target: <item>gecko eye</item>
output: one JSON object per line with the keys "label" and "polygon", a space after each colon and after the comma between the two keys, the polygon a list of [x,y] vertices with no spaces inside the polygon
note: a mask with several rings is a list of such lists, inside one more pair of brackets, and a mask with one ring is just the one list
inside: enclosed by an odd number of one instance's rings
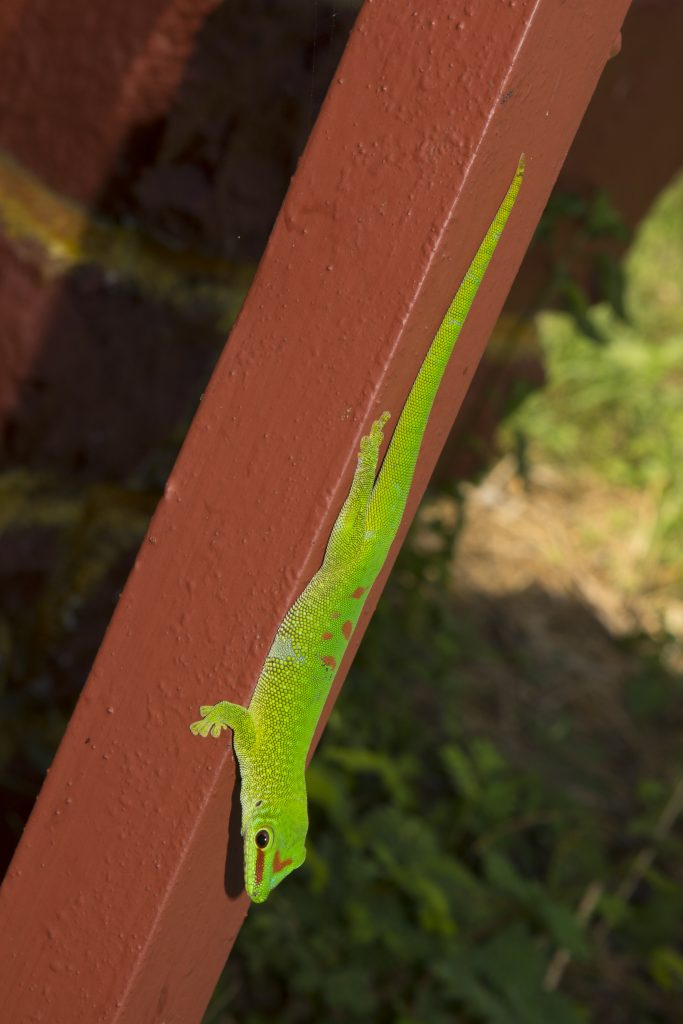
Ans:
{"label": "gecko eye", "polygon": [[270,840],[270,836],[268,830],[262,829],[256,833],[255,838],[255,843],[258,848],[262,850],[266,849],[269,844]]}

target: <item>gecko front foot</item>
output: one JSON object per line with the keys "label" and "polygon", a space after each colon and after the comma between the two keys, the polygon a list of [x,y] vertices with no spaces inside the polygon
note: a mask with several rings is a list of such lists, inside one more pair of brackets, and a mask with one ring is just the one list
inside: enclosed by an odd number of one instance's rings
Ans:
{"label": "gecko front foot", "polygon": [[215,738],[219,738],[222,731],[228,728],[229,723],[224,712],[224,706],[229,703],[224,701],[214,705],[204,706],[200,707],[201,720],[194,722],[190,725],[191,732],[195,735],[200,735],[206,738],[210,734]]}
{"label": "gecko front foot", "polygon": [[205,737],[211,736],[215,738],[219,738],[223,729],[232,728],[235,738],[243,746],[250,744],[253,740],[254,731],[252,719],[248,710],[242,706],[226,701],[222,701],[212,706],[204,706],[200,707],[201,720],[191,724],[190,729],[193,734]]}

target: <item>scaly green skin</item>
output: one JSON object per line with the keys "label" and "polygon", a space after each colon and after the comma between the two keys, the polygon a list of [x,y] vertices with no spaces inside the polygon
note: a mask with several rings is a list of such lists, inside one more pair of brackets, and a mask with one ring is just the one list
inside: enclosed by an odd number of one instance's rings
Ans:
{"label": "scaly green skin", "polygon": [[194,734],[218,736],[228,726],[234,731],[234,747],[241,771],[242,833],[244,837],[246,888],[253,902],[263,903],[276,885],[303,863],[308,822],[305,767],[310,744],[334,678],[373,582],[380,572],[400,524],[432,405],[454,346],[519,191],[524,167],[522,156],[509,189],[429,349],[400,416],[379,473],[375,480],[379,451],[389,413],[384,413],[362,440],[353,483],[330,536],[323,564],[284,618],[263,667],[248,708],[225,701],[199,709],[203,719],[189,726]]}

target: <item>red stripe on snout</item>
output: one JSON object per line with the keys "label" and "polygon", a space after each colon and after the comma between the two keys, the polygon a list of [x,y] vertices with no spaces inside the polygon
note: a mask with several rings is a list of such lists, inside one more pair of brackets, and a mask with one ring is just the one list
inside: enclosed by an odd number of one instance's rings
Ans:
{"label": "red stripe on snout", "polygon": [[255,881],[256,885],[260,885],[263,879],[265,857],[263,850],[257,850],[255,868]]}

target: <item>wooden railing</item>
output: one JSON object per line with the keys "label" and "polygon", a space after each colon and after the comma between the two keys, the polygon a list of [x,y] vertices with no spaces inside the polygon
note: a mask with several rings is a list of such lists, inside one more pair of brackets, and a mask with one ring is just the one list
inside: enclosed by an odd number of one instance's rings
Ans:
{"label": "wooden railing", "polygon": [[[316,568],[350,479],[360,437],[381,409],[399,410],[429,342],[523,152],[528,160],[522,195],[459,343],[434,409],[403,528],[411,518],[605,61],[614,48],[629,0],[516,0],[473,4],[459,0],[368,0],[360,15],[273,231],[251,290],[197,414],[2,889],[0,1006],[7,1022],[142,1024],[199,1021],[249,905],[243,891],[235,762],[223,743],[199,742],[188,731],[199,704],[227,698],[246,704],[277,625]],[[367,606],[326,711],[330,709],[389,569],[388,565]]]}

